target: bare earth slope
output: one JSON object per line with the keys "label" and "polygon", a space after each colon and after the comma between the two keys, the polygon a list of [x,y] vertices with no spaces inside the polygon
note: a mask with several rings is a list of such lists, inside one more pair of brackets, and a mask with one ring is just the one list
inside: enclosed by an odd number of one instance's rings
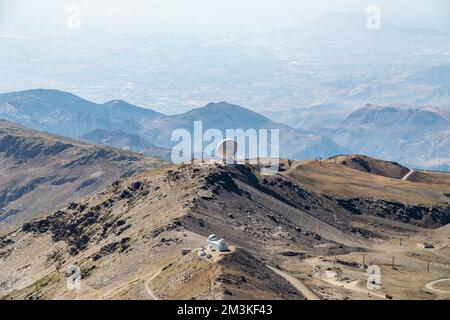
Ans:
{"label": "bare earth slope", "polygon": [[73,200],[96,192],[116,179],[162,164],[162,161],[155,159],[147,159],[138,154],[112,148],[95,146],[33,130],[27,129],[0,119],[0,230],[15,226],[31,218],[44,214]]}
{"label": "bare earth slope", "polygon": [[330,158],[329,161],[336,163],[342,164],[354,169],[373,174],[391,178],[400,179],[404,177],[411,170],[397,163],[380,160],[372,158],[362,155],[351,155],[349,156],[338,156]]}
{"label": "bare earth slope", "polygon": [[[450,259],[444,251],[428,251],[420,246],[434,228],[449,224],[450,214],[448,204],[434,197],[446,190],[439,186],[387,178],[349,168],[340,164],[315,162],[293,163],[292,167],[274,176],[260,176],[258,166],[239,165],[224,167],[218,164],[194,164],[155,169],[113,183],[105,190],[84,200],[72,203],[46,217],[23,225],[21,229],[3,236],[0,240],[0,297],[18,299],[24,298],[165,299],[235,299],[239,298],[300,299],[306,298],[296,287],[300,283],[320,299],[365,298],[383,298],[386,294],[399,298],[441,298],[445,295],[436,291],[426,291],[426,284],[450,272]],[[367,263],[376,263],[383,271],[383,289],[368,293],[364,286]],[[213,232],[232,244],[230,252],[222,253],[206,250],[205,255],[200,255],[197,249],[205,246],[205,238]],[[73,290],[66,286],[65,272],[70,265],[80,266],[82,275],[81,289]],[[290,277],[282,277],[266,266],[280,270]],[[441,250],[449,240],[444,237],[438,245]],[[390,265],[393,254],[396,258],[396,268]],[[426,261],[431,261],[431,272],[426,271]],[[413,197],[407,194],[408,187],[413,191]],[[360,262],[364,254],[366,267]],[[291,276],[298,280],[290,283]],[[429,203],[435,203],[431,211]]]}

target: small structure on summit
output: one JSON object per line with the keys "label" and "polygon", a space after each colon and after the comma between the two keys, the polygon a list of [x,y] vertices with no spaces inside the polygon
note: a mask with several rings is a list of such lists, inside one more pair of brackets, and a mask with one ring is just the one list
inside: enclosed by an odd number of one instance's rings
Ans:
{"label": "small structure on summit", "polygon": [[237,142],[231,139],[225,139],[218,144],[217,148],[216,153],[219,158],[224,164],[231,165],[236,163],[236,155],[238,147]]}
{"label": "small structure on summit", "polygon": [[229,250],[228,245],[223,239],[218,239],[218,237],[214,234],[213,234],[209,236],[206,241],[207,245],[212,249],[214,249],[221,252],[227,251]]}
{"label": "small structure on summit", "polygon": [[431,243],[424,242],[423,244],[423,248],[428,249],[433,249],[434,247],[435,246]]}

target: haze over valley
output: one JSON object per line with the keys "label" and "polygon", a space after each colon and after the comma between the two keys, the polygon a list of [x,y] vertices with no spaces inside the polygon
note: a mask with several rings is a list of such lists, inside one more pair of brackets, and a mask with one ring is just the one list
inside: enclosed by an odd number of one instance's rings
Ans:
{"label": "haze over valley", "polygon": [[437,300],[450,299],[450,19],[450,3],[445,0],[416,1],[322,0],[212,0],[92,0],[0,0],[0,300],[182,300],[186,307],[190,300]]}

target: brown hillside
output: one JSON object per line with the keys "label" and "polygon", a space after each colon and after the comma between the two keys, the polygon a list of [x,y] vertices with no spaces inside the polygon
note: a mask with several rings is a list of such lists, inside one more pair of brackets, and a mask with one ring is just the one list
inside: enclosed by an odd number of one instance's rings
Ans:
{"label": "brown hillside", "polygon": [[401,179],[411,170],[395,162],[384,161],[372,158],[362,155],[346,155],[344,156],[338,156],[330,158],[328,161],[337,164],[341,164],[357,170],[373,174],[396,179]]}

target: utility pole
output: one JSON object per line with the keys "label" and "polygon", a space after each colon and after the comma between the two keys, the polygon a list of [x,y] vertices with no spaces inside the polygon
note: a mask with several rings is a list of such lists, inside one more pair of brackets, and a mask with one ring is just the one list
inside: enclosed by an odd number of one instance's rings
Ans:
{"label": "utility pole", "polygon": [[365,265],[365,259],[366,255],[364,253],[363,255],[363,263],[362,264],[364,268]]}
{"label": "utility pole", "polygon": [[402,238],[400,238],[400,246],[402,246]]}
{"label": "utility pole", "polygon": [[427,268],[427,272],[430,273],[430,261],[428,261]]}
{"label": "utility pole", "polygon": [[393,255],[392,260],[392,267],[394,270],[395,266],[395,258]]}

